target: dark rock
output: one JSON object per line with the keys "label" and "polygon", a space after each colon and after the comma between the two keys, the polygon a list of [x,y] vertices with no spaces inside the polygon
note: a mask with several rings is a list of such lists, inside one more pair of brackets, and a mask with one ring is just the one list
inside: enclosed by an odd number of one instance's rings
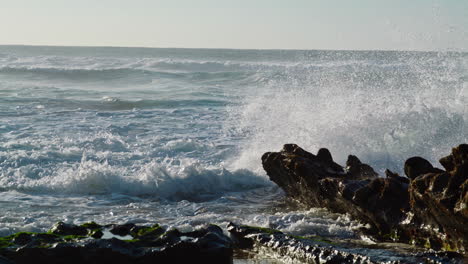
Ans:
{"label": "dark rock", "polygon": [[387,169],[386,168],[385,173],[386,177],[389,178],[394,178],[406,184],[409,184],[410,182],[409,178],[400,176],[398,173],[395,173]]}
{"label": "dark rock", "polygon": [[367,164],[363,164],[357,157],[353,155],[349,155],[346,164],[346,169],[348,173],[348,178],[357,180],[358,179],[374,178],[378,176],[378,175],[374,170],[372,167]]}
{"label": "dark rock", "polygon": [[125,236],[130,234],[130,230],[135,227],[135,224],[129,223],[128,224],[118,225],[113,225],[111,229],[110,230],[111,233],[117,235],[121,236]]}
{"label": "dark rock", "polygon": [[59,239],[60,238],[56,235],[48,233],[38,233],[33,235],[33,239],[38,240],[39,240],[44,243],[48,244],[52,244],[58,241]]}
{"label": "dark rock", "polygon": [[360,166],[358,165],[362,164],[360,160],[355,156],[353,155],[349,155],[347,161],[346,160],[346,165],[347,167],[351,167]]}
{"label": "dark rock", "polygon": [[411,179],[414,179],[419,176],[422,175],[429,173],[435,173],[444,172],[440,170],[433,167],[431,163],[423,158],[419,157],[413,157],[408,159],[407,159],[404,165],[404,170],[407,177]]}
{"label": "dark rock", "polygon": [[[452,149],[452,154],[444,158],[442,162],[445,169],[452,169],[446,172],[427,173],[419,176],[412,181],[409,190],[412,211],[415,216],[414,219],[415,224],[423,224],[427,226],[429,231],[427,236],[431,238],[433,243],[439,244],[444,248],[461,251],[468,251],[468,210],[467,206],[468,202],[467,188],[468,184],[468,145],[464,144]],[[447,239],[440,239],[445,236]]]}
{"label": "dark rock", "polygon": [[67,235],[82,236],[86,236],[88,232],[87,228],[86,228],[82,226],[78,226],[70,224],[67,224],[63,222],[59,222],[55,225],[54,225],[50,231],[50,233],[60,235]]}
{"label": "dark rock", "polygon": [[400,177],[399,174],[395,173],[388,169],[386,169],[385,172],[385,174],[387,178],[391,178],[394,177],[392,178]]}
{"label": "dark rock", "polygon": [[453,156],[451,155],[444,157],[439,160],[440,164],[447,170],[445,171],[452,171],[455,167],[454,161],[453,160]]}
{"label": "dark rock", "polygon": [[85,223],[81,225],[80,226],[85,228],[93,230],[100,229],[102,228],[102,226],[94,222],[89,222]]}
{"label": "dark rock", "polygon": [[[116,238],[106,239],[98,239],[96,233],[103,231],[97,226],[84,225],[80,226],[59,223],[52,229],[56,233],[20,233],[3,238],[0,238],[10,246],[0,248],[0,256],[6,257],[4,263],[12,262],[16,264],[43,263],[51,264],[66,263],[75,264],[82,263],[103,264],[107,263],[118,264],[175,263],[232,263],[233,248],[231,239],[223,233],[221,228],[211,225],[203,229],[190,232],[181,232],[176,229],[166,232],[158,225],[150,227],[140,227],[133,224],[119,225],[109,225],[107,230],[116,229],[118,233],[123,235],[128,229],[135,231],[136,237],[131,240],[121,240]],[[148,240],[148,234],[165,233],[160,236],[154,236]],[[85,228],[87,235],[81,236],[85,232],[80,228]],[[4,260],[0,257],[0,263]]]}
{"label": "dark rock", "polygon": [[405,242],[432,248],[463,252],[468,251],[468,193],[468,144],[463,144],[453,149],[451,155],[440,160],[447,172],[433,167],[428,161],[420,157],[414,157],[407,160],[404,168],[407,178],[387,170],[385,178],[379,178],[370,166],[362,163],[357,157],[349,155],[346,171],[336,167],[328,151],[324,150],[320,151],[320,158],[293,144],[288,144],[279,152],[267,152],[262,157],[263,167],[272,181],[279,185],[288,196],[311,207],[324,207],[334,212],[350,214],[354,218],[369,224],[371,228],[363,231],[377,239]]}
{"label": "dark rock", "polygon": [[328,163],[333,163],[333,159],[331,154],[329,150],[325,148],[321,148],[317,153],[317,157],[321,162]]}
{"label": "dark rock", "polygon": [[348,169],[345,173],[342,167],[336,169],[337,164],[327,159],[321,159],[293,144],[287,144],[281,152],[275,153],[271,152],[263,154],[262,159],[263,166],[271,180],[278,184],[289,196],[312,207],[325,207],[336,213],[348,213],[372,226],[371,230],[376,234],[387,233],[405,217],[404,211],[409,207],[407,188],[407,183],[390,178],[376,178],[377,173],[368,165],[362,163],[356,156],[351,156],[348,160]]}
{"label": "dark rock", "polygon": [[90,231],[90,236],[93,238],[97,239],[102,237],[103,236],[103,232],[100,230],[96,230],[91,232]]}
{"label": "dark rock", "polygon": [[180,241],[181,234],[179,230],[175,229],[171,229],[163,234],[160,238],[161,241],[164,241],[164,243],[175,243]]}
{"label": "dark rock", "polygon": [[150,227],[138,226],[133,227],[130,231],[130,233],[133,237],[141,240],[145,240],[145,241],[158,239],[161,235],[165,233],[165,230],[157,224],[154,225]]}
{"label": "dark rock", "polygon": [[[396,252],[383,248],[373,246],[368,248],[363,247],[363,245],[356,246],[338,244],[325,238],[316,236],[308,237],[302,237],[285,234],[277,230],[266,228],[238,225],[231,223],[228,226],[228,230],[231,236],[236,243],[243,242],[237,245],[245,250],[250,250],[281,259],[288,263],[387,263],[385,264],[396,263],[462,263],[464,257],[459,254],[447,254],[436,252],[414,255],[402,255]],[[445,260],[445,262],[438,262],[441,260]]]}
{"label": "dark rock", "polygon": [[343,169],[341,166],[334,162],[331,154],[329,150],[325,148],[321,148],[317,153],[317,159],[325,164],[332,170],[335,172],[339,173],[343,173]]}
{"label": "dark rock", "polygon": [[19,245],[24,245],[32,241],[32,235],[30,233],[26,233],[22,232],[24,233],[19,233],[13,238],[12,242]]}

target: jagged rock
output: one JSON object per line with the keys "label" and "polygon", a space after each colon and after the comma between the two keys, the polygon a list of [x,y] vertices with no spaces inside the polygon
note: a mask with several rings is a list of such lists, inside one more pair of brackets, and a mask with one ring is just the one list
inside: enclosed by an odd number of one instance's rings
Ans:
{"label": "jagged rock", "polygon": [[443,171],[433,167],[431,163],[425,159],[420,157],[413,157],[408,159],[407,159],[404,165],[404,170],[407,177],[411,179],[414,179],[419,176],[422,175],[429,173],[438,173],[443,172]]}
{"label": "jagged rock", "polygon": [[329,150],[325,148],[322,148],[318,150],[317,154],[317,158],[321,161],[328,164],[332,164],[333,163],[333,159],[331,154]]}
{"label": "jagged rock", "polygon": [[100,230],[94,230],[96,231],[91,231],[89,235],[90,235],[90,237],[97,239],[101,238],[104,235],[102,231]]}
{"label": "jagged rock", "polygon": [[353,155],[349,155],[346,164],[346,169],[348,173],[348,174],[347,178],[354,179],[358,179],[369,178],[371,179],[377,177],[378,175],[374,170],[372,167],[367,164],[363,164],[357,157]]}
{"label": "jagged rock", "polygon": [[393,178],[398,179],[398,180],[406,183],[407,184],[411,183],[410,182],[409,178],[400,176],[398,173],[395,173],[390,170],[386,169],[385,172],[386,177],[389,178]]}
{"label": "jagged rock", "polygon": [[131,229],[135,227],[135,224],[131,223],[127,223],[129,224],[117,225],[112,225],[112,227],[110,230],[111,233],[116,235],[123,236],[129,235],[131,231]]}
{"label": "jagged rock", "polygon": [[[411,210],[414,215],[413,223],[427,226],[429,231],[429,244],[438,243],[443,247],[463,251],[468,251],[468,210],[467,206],[468,202],[468,145],[464,144],[452,149],[451,155],[441,159],[441,164],[449,171],[445,172],[433,172],[420,175],[412,180],[409,191],[411,202]],[[440,238],[445,236],[445,240]]]}
{"label": "jagged rock", "polygon": [[[175,229],[165,232],[158,224],[151,227],[145,226],[137,226],[133,224],[102,226],[90,223],[79,226],[69,224],[59,223],[49,233],[19,233],[6,237],[0,238],[0,263],[12,263],[16,264],[43,263],[51,264],[68,263],[72,264],[85,263],[106,264],[104,263],[121,264],[172,263],[186,263],[190,262],[199,263],[232,263],[232,242],[223,232],[221,228],[211,225],[205,228],[191,232],[180,232]],[[131,240],[121,240],[115,237],[107,239],[93,238],[93,232],[109,232],[112,228],[119,235],[133,235]],[[83,229],[86,230],[86,235],[82,237]]]}
{"label": "jagged rock", "polygon": [[377,178],[377,173],[368,165],[362,163],[356,156],[349,156],[348,161],[348,170],[346,171],[332,160],[328,159],[321,159],[293,144],[286,144],[281,152],[266,152],[262,157],[263,166],[271,180],[276,183],[285,191],[287,195],[301,202],[313,207],[325,207],[334,212],[351,214],[356,218],[372,225],[372,234],[386,234],[403,219],[405,210],[409,207],[409,199],[407,191],[407,183],[397,178]]}
{"label": "jagged rock", "polygon": [[452,171],[455,167],[455,166],[452,154],[448,156],[444,157],[439,160],[439,162],[446,170],[447,171]]}
{"label": "jagged rock", "polygon": [[399,252],[389,249],[376,247],[375,245],[367,248],[362,245],[356,246],[349,244],[338,244],[326,238],[314,236],[304,237],[290,235],[274,229],[241,225],[237,225],[233,223],[229,223],[228,230],[234,242],[240,248],[256,252],[265,255],[274,256],[278,259],[283,259],[288,263],[384,263],[388,264],[395,263],[463,263],[463,256],[455,253],[448,254],[439,252],[421,253],[416,254]]}
{"label": "jagged rock", "polygon": [[88,231],[85,227],[81,226],[71,225],[73,224],[67,224],[63,222],[59,222],[51,228],[50,233],[56,234],[59,235],[68,235],[83,236],[87,235]]}
{"label": "jagged rock", "polygon": [[233,238],[238,244],[240,248],[255,249],[269,253],[277,254],[279,258],[285,257],[293,263],[322,263],[326,264],[330,263],[376,263],[365,256],[348,252],[331,247],[331,244],[328,242],[289,236],[277,230],[246,226],[241,226],[231,223],[228,226],[228,230]]}
{"label": "jagged rock", "polygon": [[406,160],[404,170],[409,179],[387,170],[385,178],[379,178],[371,167],[362,163],[357,157],[349,155],[346,171],[333,161],[328,151],[321,151],[320,158],[293,144],[288,144],[279,152],[267,152],[262,157],[263,167],[272,181],[279,185],[288,196],[312,207],[324,207],[336,213],[348,213],[354,218],[371,225],[371,228],[364,231],[378,239],[389,239],[437,249],[443,249],[464,252],[468,251],[468,206],[468,144],[463,144],[453,149],[452,154],[440,160],[446,171],[435,168],[426,160],[420,157],[414,157]]}

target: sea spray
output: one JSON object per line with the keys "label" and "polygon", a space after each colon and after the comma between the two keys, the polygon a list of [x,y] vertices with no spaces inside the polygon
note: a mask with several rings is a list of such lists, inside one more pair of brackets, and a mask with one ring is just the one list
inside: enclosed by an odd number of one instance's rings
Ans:
{"label": "sea spray", "polygon": [[234,163],[234,167],[247,167],[261,174],[262,169],[257,159],[265,152],[280,149],[283,143],[296,143],[312,151],[325,147],[329,148],[337,160],[343,165],[348,154],[355,154],[382,172],[387,168],[401,172],[405,159],[411,156],[424,156],[436,165],[437,159],[449,152],[452,147],[468,140],[468,99],[465,95],[467,84],[468,69],[466,65],[467,57],[463,54],[415,53],[402,53],[394,52],[373,53],[369,58],[358,52],[348,52],[361,60],[350,63],[346,57],[339,61],[339,52],[328,52],[335,55],[334,62],[325,66],[284,68],[272,75],[281,78],[272,78],[269,82],[246,95],[240,106],[231,108],[232,124],[230,131],[247,137],[239,156]]}

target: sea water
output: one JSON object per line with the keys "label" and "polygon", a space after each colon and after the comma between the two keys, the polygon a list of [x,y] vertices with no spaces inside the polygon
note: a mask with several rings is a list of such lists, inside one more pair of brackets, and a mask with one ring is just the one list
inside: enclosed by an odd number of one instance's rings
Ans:
{"label": "sea water", "polygon": [[299,235],[317,235],[339,238],[352,238],[360,225],[343,215],[332,214],[323,209],[290,208],[282,191],[269,181],[262,167],[260,157],[266,151],[280,151],[284,143],[295,143],[312,152],[327,146],[337,162],[343,165],[348,154],[353,154],[376,169],[381,175],[386,168],[401,173],[404,160],[412,156],[423,156],[436,166],[439,158],[450,153],[451,148],[468,140],[468,53],[454,52],[343,51],[242,50],[125,48],[0,46],[0,236],[19,231],[45,231],[58,221],[78,224],[82,222],[159,224],[190,230],[206,223],[225,224],[229,222],[271,227]]}

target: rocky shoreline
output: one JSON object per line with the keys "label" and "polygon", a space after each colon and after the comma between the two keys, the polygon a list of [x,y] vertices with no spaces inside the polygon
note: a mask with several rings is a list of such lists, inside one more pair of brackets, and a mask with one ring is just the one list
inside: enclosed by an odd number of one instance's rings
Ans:
{"label": "rocky shoreline", "polygon": [[66,224],[60,221],[52,229],[45,233],[34,233],[22,232],[6,237],[0,238],[0,253],[5,259],[0,259],[0,264],[13,263],[19,264],[34,263],[46,263],[50,264],[69,263],[73,264],[92,263],[106,263],[121,264],[135,263],[139,264],[152,263],[183,263],[192,262],[199,263],[203,262],[210,263],[231,263],[233,249],[230,238],[226,236],[221,228],[215,225],[210,225],[205,228],[191,232],[181,232],[177,229],[165,230],[160,225],[146,226],[140,226],[133,224],[117,225],[113,224],[102,226],[93,222],[77,225]]}
{"label": "rocky shoreline", "polygon": [[[280,261],[295,263],[466,263],[468,246],[468,210],[466,205],[468,201],[468,145],[464,144],[455,147],[450,155],[439,160],[445,170],[435,168],[427,161],[419,157],[410,158],[405,163],[405,177],[387,170],[386,177],[381,177],[368,165],[361,162],[357,157],[350,155],[345,168],[334,162],[328,149],[321,149],[314,155],[293,144],[288,144],[279,152],[265,153],[262,157],[263,166],[271,180],[284,190],[288,197],[308,207],[323,207],[333,212],[346,214],[367,225],[358,231],[382,245],[369,245],[364,246],[334,241],[320,237],[303,237],[286,234],[278,230],[230,223],[226,228],[207,223],[203,228],[189,232],[183,232],[176,229],[168,230],[159,225],[143,226],[129,223],[121,225],[115,224],[101,225],[93,222],[77,225],[60,222],[44,233],[21,232],[0,238],[0,264],[46,263],[50,264],[61,263],[110,263],[114,264],[135,263],[232,263],[238,253],[245,251],[255,255],[267,255]],[[405,244],[413,251],[397,252],[393,249]],[[391,242],[393,250],[382,246],[386,242]]]}
{"label": "rocky shoreline", "polygon": [[423,251],[411,253],[407,252],[400,252],[380,246],[359,246],[341,243],[317,236],[305,237],[290,235],[274,229],[241,225],[230,223],[225,230],[215,224],[190,232],[182,232],[176,229],[166,230],[159,225],[147,226],[140,226],[132,224],[102,226],[92,222],[79,225],[73,225],[60,222],[47,232],[43,233],[20,232],[0,239],[0,264],[47,263],[97,263],[125,264],[130,263],[232,263],[242,252],[250,254],[252,259],[263,261],[268,257],[278,263],[396,263],[464,263],[464,255],[454,252]]}
{"label": "rocky shoreline", "polygon": [[305,237],[290,235],[274,229],[229,223],[225,230],[218,226],[210,224],[203,228],[189,232],[182,232],[176,229],[166,230],[157,224],[152,226],[140,226],[133,224],[116,225],[112,224],[103,226],[92,222],[79,225],[66,224],[59,221],[49,232],[41,233],[20,232],[0,239],[0,264],[46,263],[50,264],[67,263],[75,264],[82,263],[100,264],[105,263],[119,264],[138,263],[232,263],[241,252],[248,252],[253,258],[263,261],[268,257],[278,263],[390,263],[464,263],[464,255],[454,252],[445,252],[427,251],[411,253],[406,252],[402,253],[382,247],[348,245],[317,236]]}

